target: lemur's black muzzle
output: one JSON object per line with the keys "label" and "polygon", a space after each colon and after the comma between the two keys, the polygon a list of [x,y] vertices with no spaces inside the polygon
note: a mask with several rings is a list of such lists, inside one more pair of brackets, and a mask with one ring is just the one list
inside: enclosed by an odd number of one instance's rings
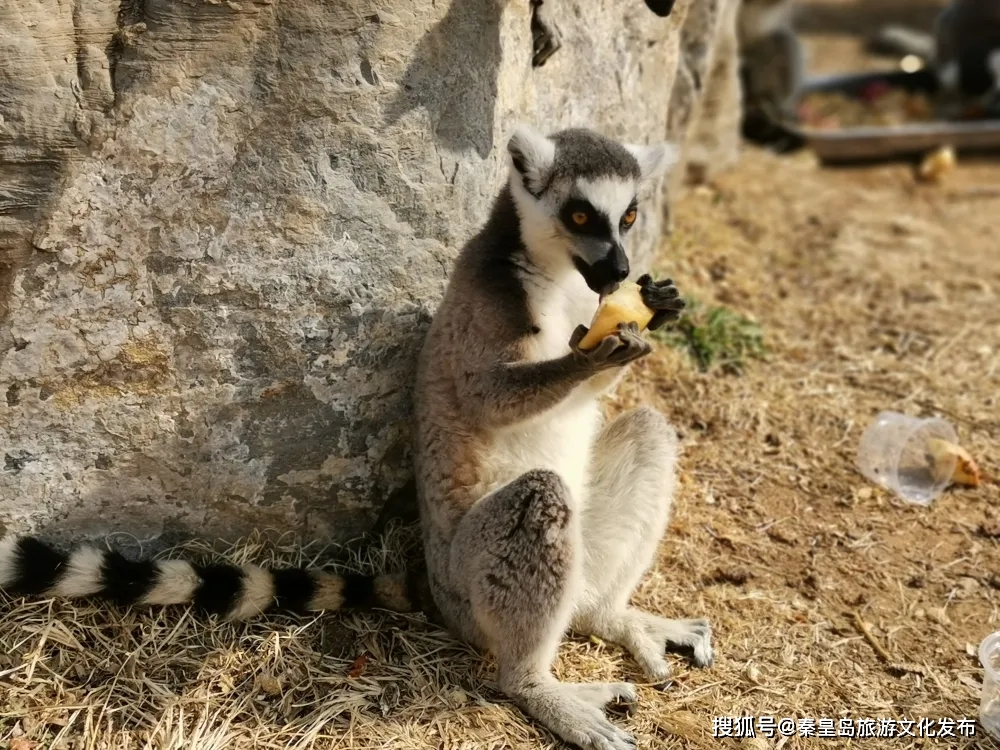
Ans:
{"label": "lemur's black muzzle", "polygon": [[574,257],[574,263],[590,289],[602,295],[611,294],[627,278],[630,270],[628,258],[621,244],[614,243],[609,246],[607,254],[594,263],[589,264],[579,257]]}

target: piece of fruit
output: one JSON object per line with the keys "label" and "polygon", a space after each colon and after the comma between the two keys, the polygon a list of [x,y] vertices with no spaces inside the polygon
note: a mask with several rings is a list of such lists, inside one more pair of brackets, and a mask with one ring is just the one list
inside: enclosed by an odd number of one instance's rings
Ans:
{"label": "piece of fruit", "polygon": [[594,349],[605,337],[615,332],[620,323],[636,323],[641,331],[647,327],[655,312],[647,307],[643,301],[639,284],[628,282],[621,285],[618,290],[602,299],[592,321],[588,332],[579,343],[580,350]]}
{"label": "piece of fruit", "polygon": [[955,483],[974,487],[978,487],[981,481],[981,473],[979,467],[969,454],[961,447],[944,440],[930,437],[927,442],[927,451],[931,466],[931,472],[937,482],[948,478],[947,474],[949,467],[953,466],[950,480]]}
{"label": "piece of fruit", "polygon": [[951,146],[943,146],[930,154],[921,162],[918,172],[920,179],[929,182],[936,182],[954,169],[956,162],[955,152]]}

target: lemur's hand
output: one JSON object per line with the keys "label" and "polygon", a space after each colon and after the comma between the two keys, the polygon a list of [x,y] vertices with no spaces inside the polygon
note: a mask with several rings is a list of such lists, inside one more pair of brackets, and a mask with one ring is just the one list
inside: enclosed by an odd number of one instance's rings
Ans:
{"label": "lemur's hand", "polygon": [[597,371],[624,366],[650,353],[652,347],[641,335],[636,323],[620,323],[616,332],[607,336],[592,350],[584,351],[579,348],[579,343],[588,332],[588,327],[581,325],[576,328],[569,343],[573,355],[577,362],[586,368]]}
{"label": "lemur's hand", "polygon": [[649,274],[645,274],[637,280],[644,304],[655,312],[647,328],[652,331],[658,329],[668,322],[677,320],[686,304],[679,296],[679,292],[671,279],[658,282],[653,280]]}

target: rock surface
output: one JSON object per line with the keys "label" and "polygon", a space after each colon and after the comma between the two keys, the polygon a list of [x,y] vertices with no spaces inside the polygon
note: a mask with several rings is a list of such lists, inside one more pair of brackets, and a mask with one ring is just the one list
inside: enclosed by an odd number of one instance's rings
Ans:
{"label": "rock surface", "polygon": [[[0,442],[0,530],[40,529],[55,537],[124,533],[143,540],[175,533],[232,537],[258,526],[341,540],[371,526],[387,497],[409,477],[409,383],[418,347],[458,248],[484,218],[503,177],[503,136],[519,118],[549,130],[585,124],[622,139],[687,141],[693,160],[722,165],[734,156],[738,114],[732,10],[737,0],[680,1],[670,19],[655,18],[640,0],[567,0],[556,10],[564,47],[543,67],[533,71],[527,0],[273,0],[5,0],[0,6]],[[663,224],[662,196],[654,196],[632,247],[646,261]]]}

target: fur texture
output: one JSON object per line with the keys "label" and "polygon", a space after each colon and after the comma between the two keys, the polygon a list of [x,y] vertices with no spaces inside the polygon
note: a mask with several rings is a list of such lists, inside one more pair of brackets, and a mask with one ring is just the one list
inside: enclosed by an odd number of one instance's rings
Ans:
{"label": "fur texture", "polygon": [[[626,647],[651,677],[661,681],[669,674],[663,651],[668,644],[692,647],[698,664],[712,663],[711,630],[705,620],[670,620],[629,607],[632,591],[653,560],[670,514],[678,446],[673,429],[659,413],[640,409],[604,426],[598,399],[617,382],[627,365],[650,351],[635,327],[623,326],[591,352],[576,347],[603,294],[612,291],[631,271],[623,245],[635,216],[639,183],[659,179],[674,154],[669,146],[625,146],[585,130],[568,130],[548,137],[522,126],[510,138],[511,175],[482,231],[462,250],[422,351],[417,376],[417,479],[430,589],[444,622],[460,637],[497,655],[500,685],[521,708],[568,742],[593,750],[627,750],[634,740],[605,717],[603,709],[609,701],[634,701],[634,687],[624,683],[573,685],[558,682],[550,672],[559,642],[569,628],[599,635]],[[659,324],[676,318],[683,305],[670,281],[658,283],[643,276],[644,299],[658,310]]]}

